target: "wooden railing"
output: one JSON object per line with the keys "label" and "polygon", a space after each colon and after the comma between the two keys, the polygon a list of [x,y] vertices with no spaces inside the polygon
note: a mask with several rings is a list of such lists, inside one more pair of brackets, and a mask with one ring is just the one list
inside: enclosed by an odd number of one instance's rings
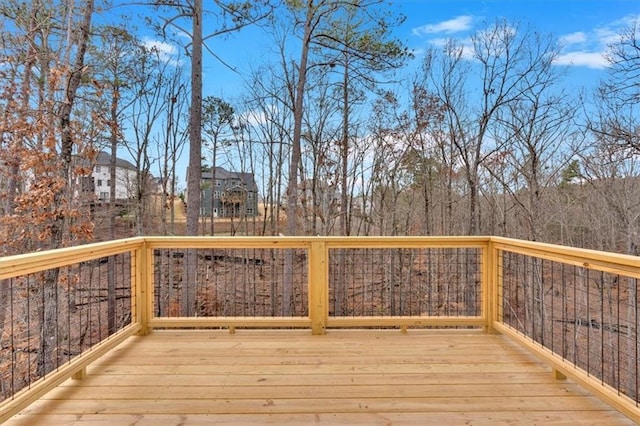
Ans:
{"label": "wooden railing", "polygon": [[492,289],[490,315],[493,329],[512,338],[552,366],[558,379],[569,376],[635,421],[640,424],[640,355],[640,294],[638,286],[640,279],[640,257],[624,255],[546,244],[492,237],[490,241],[489,281]]}
{"label": "wooden railing", "polygon": [[[142,237],[38,253],[0,258],[0,282],[7,297],[0,308],[11,311],[14,319],[27,318],[32,330],[45,330],[38,320],[47,309],[44,295],[53,293],[61,306],[50,319],[71,324],[78,320],[97,338],[72,343],[70,333],[64,331],[52,347],[69,355],[41,365],[50,365],[48,371],[29,372],[23,390],[14,386],[16,376],[26,373],[15,369],[16,354],[37,352],[45,343],[37,331],[30,336],[27,349],[16,326],[8,327],[9,319],[4,315],[3,368],[13,364],[12,371],[3,371],[4,402],[0,405],[0,422],[8,418],[69,377],[82,378],[86,366],[133,334],[145,334],[154,328],[223,327],[232,330],[242,327],[285,327],[308,328],[316,335],[337,327],[394,327],[405,331],[410,327],[482,327],[511,337],[552,365],[558,377],[571,376],[634,420],[640,421],[638,402],[639,343],[638,282],[640,275],[640,258],[494,237],[377,237],[355,238],[327,237],[244,237],[222,238],[190,237]],[[82,322],[91,312],[105,316],[89,326]],[[104,289],[122,291],[117,298]],[[19,297],[26,298],[25,308],[17,304]]]}
{"label": "wooden railing", "polygon": [[[326,328],[337,327],[482,326],[488,326],[486,288],[488,280],[482,277],[489,240],[485,238],[404,238],[382,237],[354,238],[325,237],[223,238],[146,238],[148,269],[159,273],[166,265],[158,267],[158,259],[177,258],[182,260],[181,267],[186,264],[189,250],[198,263],[195,269],[202,270],[213,260],[238,259],[245,266],[251,263],[249,276],[259,269],[269,268],[266,279],[273,277],[277,284],[277,296],[283,296],[289,275],[289,285],[297,288],[292,309],[283,309],[290,301],[270,300],[271,315],[235,315],[217,314],[182,316],[154,315],[155,309],[149,309],[143,324],[143,328],[190,327],[299,327],[310,328],[314,334],[323,334]],[[465,291],[473,293],[473,305],[460,309],[461,300],[456,309],[415,302],[408,308],[406,298],[425,298],[435,293],[436,286],[407,289],[404,304],[401,291],[391,294],[400,283],[405,287],[412,282],[420,281],[428,273],[431,277],[431,282],[446,286],[450,295],[461,290],[450,285],[456,274],[459,281],[473,273],[474,286]],[[347,295],[356,286],[368,293],[372,300],[348,300]],[[147,291],[146,306],[156,306],[151,291]],[[464,259],[458,250],[475,251]],[[153,279],[150,274],[144,288],[151,288]],[[175,291],[174,298],[184,300],[185,296]],[[441,304],[452,304],[454,300],[441,300]],[[245,294],[239,298],[232,297],[233,301],[250,297]],[[366,305],[377,305],[372,313]],[[346,306],[339,306],[335,299],[340,299]],[[223,280],[239,280],[237,275]],[[218,279],[225,271],[214,273]],[[461,270],[473,267],[473,271]],[[379,281],[377,287],[371,281]],[[464,280],[460,286],[469,284]],[[463,295],[455,293],[460,300]],[[156,281],[155,289],[160,290]]]}
{"label": "wooden railing", "polygon": [[[70,377],[82,378],[87,365],[104,355],[131,336],[140,333],[144,308],[140,304],[144,289],[140,286],[147,272],[143,270],[146,253],[143,238],[137,238],[0,258],[0,284],[2,317],[1,374],[3,400],[0,406],[0,424]],[[104,294],[110,283],[117,284],[111,296],[124,289],[126,306],[118,306],[117,298],[111,309],[104,310],[102,300],[109,300],[109,295]],[[105,318],[104,311],[115,314],[109,319]]]}

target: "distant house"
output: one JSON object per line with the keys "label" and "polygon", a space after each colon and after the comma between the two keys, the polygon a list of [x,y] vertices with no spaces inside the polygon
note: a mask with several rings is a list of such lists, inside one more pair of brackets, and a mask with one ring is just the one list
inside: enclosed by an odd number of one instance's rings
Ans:
{"label": "distant house", "polygon": [[203,170],[201,183],[202,193],[202,197],[201,216],[211,216],[212,212],[214,217],[252,217],[258,215],[258,191],[253,174],[249,173],[241,173],[231,172],[216,166],[214,174],[212,169]]}
{"label": "distant house", "polygon": [[340,195],[337,189],[326,182],[321,180],[316,180],[308,179],[299,183],[299,192],[298,194],[299,202],[305,214],[311,215],[315,210],[315,214],[325,217],[329,217],[333,213],[339,211],[340,207]]}
{"label": "distant house", "polygon": [[91,174],[84,176],[77,176],[75,193],[76,197],[82,196],[83,199],[93,201],[93,199],[104,202],[108,202],[110,197],[110,189],[113,183],[115,186],[115,197],[116,201],[123,201],[136,198],[136,185],[137,171],[135,166],[126,160],[117,158],[115,164],[115,182],[111,183],[110,168],[111,155],[104,152],[99,152],[94,163],[90,163],[86,158],[75,157],[76,165],[82,165],[84,169],[91,168]]}
{"label": "distant house", "polygon": [[93,181],[95,195],[98,200],[103,201],[109,201],[110,185],[115,184],[115,200],[126,200],[136,198],[135,194],[137,171],[136,167],[128,161],[123,159],[117,158],[115,164],[116,170],[115,183],[111,182],[110,173],[111,155],[102,151],[98,153],[91,177]]}

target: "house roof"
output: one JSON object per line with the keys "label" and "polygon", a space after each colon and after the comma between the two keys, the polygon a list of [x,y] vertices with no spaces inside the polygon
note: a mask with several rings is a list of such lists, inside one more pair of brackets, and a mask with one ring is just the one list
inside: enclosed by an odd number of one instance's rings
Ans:
{"label": "house roof", "polygon": [[[221,167],[215,167],[215,178],[221,180],[240,179],[245,188],[249,191],[256,192],[258,189],[254,177],[252,173],[239,172],[235,172],[229,171]],[[203,170],[202,175],[203,180],[212,180],[212,169],[207,170]]]}
{"label": "house roof", "polygon": [[[97,156],[95,165],[100,166],[109,166],[111,161],[111,155],[103,151],[100,151]],[[136,171],[136,167],[133,164],[126,160],[120,158],[116,158],[116,168],[120,168],[132,170]]]}

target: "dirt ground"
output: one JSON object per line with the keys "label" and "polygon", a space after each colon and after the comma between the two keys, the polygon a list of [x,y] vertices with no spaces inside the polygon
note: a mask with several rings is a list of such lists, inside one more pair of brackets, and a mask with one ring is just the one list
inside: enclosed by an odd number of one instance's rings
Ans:
{"label": "dirt ground", "polygon": [[[249,218],[247,222],[243,222],[236,218],[215,218],[214,227],[215,235],[261,235],[263,227],[263,219],[265,216],[265,204],[259,203],[259,215],[254,218]],[[173,201],[174,215],[174,235],[183,235],[186,222],[186,207],[180,198],[175,197]],[[170,216],[171,212],[169,203],[162,209],[162,198],[156,195],[153,202],[154,210],[154,215],[158,221],[162,211],[164,211],[167,223],[171,221]],[[205,234],[210,235],[210,231],[211,225],[210,218],[201,218],[201,226]]]}

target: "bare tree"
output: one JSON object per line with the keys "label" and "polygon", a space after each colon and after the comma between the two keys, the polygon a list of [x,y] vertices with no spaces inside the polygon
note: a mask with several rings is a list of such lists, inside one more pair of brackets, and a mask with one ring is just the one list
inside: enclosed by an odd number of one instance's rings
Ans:
{"label": "bare tree", "polygon": [[[317,68],[318,72],[312,74],[314,90],[309,90],[306,95],[307,105],[304,116],[304,126],[305,130],[302,141],[301,180],[299,191],[300,203],[302,207],[303,227],[303,233],[314,235],[329,235],[340,232],[337,224],[342,223],[342,210],[336,195],[338,191],[340,179],[340,166],[338,142],[340,138],[340,131],[335,122],[336,114],[339,110],[339,103],[332,95],[333,86],[326,73]],[[335,214],[339,208],[340,213]]]}
{"label": "bare tree", "polygon": [[[191,100],[189,116],[189,166],[187,178],[187,235],[198,235],[199,219],[201,203],[200,194],[202,146],[201,132],[202,100],[202,68],[203,48],[207,48],[209,52],[224,65],[223,60],[212,51],[206,47],[206,41],[212,38],[235,31],[264,19],[271,13],[272,8],[268,1],[244,2],[220,0],[214,0],[215,11],[204,13],[202,0],[179,2],[154,2],[156,6],[171,9],[172,16],[163,19],[162,33],[166,35],[166,31],[170,26],[189,38],[190,42],[186,47],[190,53],[191,61]],[[217,18],[217,28],[206,35],[203,31],[203,18],[211,15]]]}
{"label": "bare tree", "polygon": [[[280,220],[285,181],[285,173],[287,166],[288,149],[291,137],[289,130],[292,126],[292,118],[289,112],[292,110],[290,94],[287,83],[287,68],[280,68],[274,65],[265,65],[264,68],[253,71],[246,84],[246,96],[241,103],[246,111],[242,113],[246,121],[251,122],[252,132],[261,143],[254,146],[256,150],[256,165],[260,192],[263,196],[264,211],[262,235],[277,235],[282,232]],[[280,54],[284,54],[283,47]]]}
{"label": "bare tree", "polygon": [[397,96],[391,92],[385,92],[374,104],[371,117],[370,132],[372,141],[371,164],[371,187],[369,191],[371,199],[371,217],[380,235],[405,235],[408,231],[406,224],[409,220],[410,215],[412,198],[410,194],[411,173],[406,166],[407,155],[411,150],[406,132],[407,124],[407,118],[401,110],[401,105]]}
{"label": "bare tree", "polygon": [[[491,132],[500,111],[519,99],[526,93],[547,82],[548,70],[554,57],[555,41],[549,36],[543,36],[530,29],[502,20],[486,26],[472,34],[470,47],[456,40],[449,40],[441,50],[434,49],[426,57],[425,68],[427,88],[439,98],[439,102],[443,105],[444,119],[447,124],[447,136],[459,155],[467,185],[468,197],[468,234],[480,233],[481,217],[479,209],[480,181],[480,170],[484,159],[499,148],[491,138]],[[477,84],[481,89],[476,92],[471,89]]]}
{"label": "bare tree", "polygon": [[374,90],[379,84],[378,79],[386,72],[401,67],[410,54],[400,41],[391,37],[391,30],[403,22],[404,18],[378,8],[382,1],[367,1],[369,2],[346,3],[341,17],[331,21],[326,29],[319,32],[312,40],[314,47],[324,50],[325,60],[329,65],[329,72],[341,72],[340,80],[337,84],[341,108],[340,182],[340,234],[349,236],[351,231],[350,210],[351,198],[349,188],[349,154],[353,132],[353,114],[356,105],[365,101],[367,90]]}
{"label": "bare tree", "polygon": [[622,32],[618,40],[609,47],[606,57],[610,65],[608,78],[602,82],[596,94],[596,99],[599,110],[597,117],[588,125],[592,131],[603,135],[610,141],[624,148],[640,152],[640,118],[638,110],[638,104],[640,100],[640,22],[635,21]]}
{"label": "bare tree", "polygon": [[634,184],[637,177],[637,161],[640,154],[640,110],[637,105],[640,98],[640,23],[636,21],[622,32],[618,40],[610,46],[606,57],[610,64],[607,77],[601,83],[594,96],[594,109],[587,112],[587,129],[595,141],[593,152],[584,154],[582,165],[589,182],[605,200],[617,223],[616,229],[621,230],[622,236],[614,230],[615,240],[608,248],[615,251],[621,250],[634,254],[640,242],[636,226]]}
{"label": "bare tree", "polygon": [[500,125],[495,129],[494,137],[503,148],[504,160],[508,162],[512,174],[508,176],[500,173],[500,168],[486,167],[487,172],[500,181],[503,195],[509,195],[518,208],[513,211],[523,223],[509,233],[514,237],[521,237],[535,241],[547,236],[545,232],[547,221],[552,219],[545,210],[545,199],[549,194],[549,190],[557,186],[561,179],[561,174],[578,150],[579,139],[574,124],[576,110],[575,103],[559,90],[555,91],[555,83],[559,81],[559,77],[550,74],[548,84],[538,86],[535,90],[523,94],[518,100],[511,103],[497,115]]}
{"label": "bare tree", "polygon": [[[117,171],[117,152],[123,141],[123,116],[133,101],[130,90],[135,74],[135,63],[138,59],[139,46],[133,36],[122,28],[108,26],[99,29],[98,43],[89,47],[90,59],[94,72],[93,77],[100,89],[107,94],[105,98],[108,104],[100,108],[106,110],[103,120],[108,126],[108,145],[110,149],[109,180],[110,184],[107,214],[107,238],[113,241],[116,237],[116,218],[119,212],[116,205]],[[108,332],[113,333],[116,329],[116,292],[115,259],[109,257],[108,272],[107,297],[107,312]]]}
{"label": "bare tree", "polygon": [[157,49],[141,46],[137,49],[139,61],[137,66],[135,79],[130,84],[136,95],[129,109],[128,123],[131,127],[133,140],[124,142],[124,145],[133,160],[136,170],[134,182],[129,181],[119,182],[128,188],[129,196],[134,202],[136,235],[145,235],[149,228],[148,222],[151,217],[149,207],[149,195],[151,171],[151,165],[159,159],[152,156],[155,150],[151,149],[162,143],[156,130],[169,107],[172,88],[169,84],[170,69],[174,66],[163,59]]}
{"label": "bare tree", "polygon": [[[181,68],[176,67],[167,79],[170,89],[168,95],[168,106],[165,110],[166,114],[163,127],[164,133],[162,138],[165,142],[160,145],[158,155],[160,159],[158,170],[162,185],[162,200],[161,204],[165,210],[161,215],[162,235],[175,234],[176,205],[177,199],[176,189],[177,181],[176,167],[180,156],[186,144],[188,133],[186,123],[178,119],[186,113],[189,95],[186,89],[187,85],[182,75]],[[169,209],[168,227],[166,209]]]}
{"label": "bare tree", "polygon": [[[187,177],[187,218],[186,231],[187,235],[198,235],[201,209],[202,145],[202,68],[203,50],[208,39],[235,31],[264,19],[271,13],[271,7],[268,1],[245,2],[214,0],[215,12],[204,15],[202,0],[179,2],[154,2],[156,6],[170,9],[172,16],[163,19],[162,33],[166,34],[167,28],[172,27],[191,40],[186,49],[190,52],[191,64],[191,79],[190,90],[191,98],[189,114],[189,163]],[[195,253],[190,249],[187,254],[184,283],[188,283],[186,296],[183,300],[182,311],[185,316],[192,316],[195,312],[195,286],[193,282],[195,275]],[[203,33],[203,18],[210,15],[219,18],[216,29],[207,35]],[[223,64],[222,59],[209,49],[210,53]]]}
{"label": "bare tree", "polygon": [[211,180],[210,221],[210,234],[215,236],[215,217],[214,210],[215,201],[216,173],[218,149],[221,144],[230,143],[221,139],[225,131],[230,133],[234,118],[234,109],[232,105],[220,98],[209,96],[204,98],[203,103],[202,129],[209,138],[208,145],[212,151]]}

